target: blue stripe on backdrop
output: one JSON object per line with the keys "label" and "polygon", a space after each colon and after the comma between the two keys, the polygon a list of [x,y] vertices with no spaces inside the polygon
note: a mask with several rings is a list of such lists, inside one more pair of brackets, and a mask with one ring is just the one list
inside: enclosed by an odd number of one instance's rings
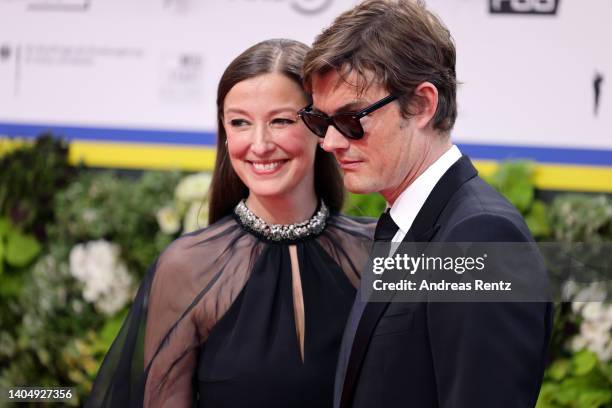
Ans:
{"label": "blue stripe on backdrop", "polygon": [[185,145],[197,145],[210,146],[216,144],[216,132],[173,130],[122,128],[84,127],[65,126],[48,124],[21,124],[0,122],[0,135],[15,136],[27,138],[34,138],[44,132],[51,132],[56,135],[64,137],[69,140],[75,139],[93,141],[144,143],[174,144]]}
{"label": "blue stripe on backdrop", "polygon": [[496,145],[488,145],[465,143],[457,143],[463,153],[471,157],[483,160],[526,159],[530,159],[538,162],[547,163],[574,164],[597,166],[612,166],[612,150],[606,150],[546,147],[526,146]]}
{"label": "blue stripe on backdrop", "polygon": [[[51,131],[55,134],[62,135],[69,140],[77,139],[113,142],[152,143],[187,145],[215,146],[216,141],[216,133],[203,131],[168,130],[151,129],[87,127],[64,126],[47,124],[24,124],[0,122],[0,135],[33,138],[46,131]],[[600,166],[612,166],[612,150],[545,147],[531,146],[492,145],[465,143],[457,143],[463,153],[475,159],[488,160],[519,159],[529,159],[543,163],[552,163]]]}

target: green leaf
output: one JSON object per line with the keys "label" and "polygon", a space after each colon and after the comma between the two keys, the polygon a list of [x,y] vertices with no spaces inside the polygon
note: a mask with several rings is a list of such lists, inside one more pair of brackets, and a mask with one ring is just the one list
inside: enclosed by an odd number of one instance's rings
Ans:
{"label": "green leaf", "polygon": [[536,408],[551,408],[555,406],[553,402],[556,394],[559,388],[557,384],[545,381],[544,381],[541,387],[538,399],[537,401]]}
{"label": "green leaf", "polygon": [[531,232],[534,237],[542,237],[550,235],[550,229],[548,219],[548,208],[546,204],[539,200],[533,202],[530,212],[525,216],[525,220]]}
{"label": "green leaf", "polygon": [[0,239],[8,234],[12,229],[10,222],[6,219],[4,218],[0,218]]}
{"label": "green leaf", "polygon": [[4,259],[6,250],[5,249],[5,244],[2,235],[0,235],[0,275],[2,275],[4,270]]}
{"label": "green leaf", "polygon": [[559,402],[563,406],[573,406],[582,392],[590,387],[590,383],[589,378],[585,377],[571,377],[562,381],[559,387],[555,396],[555,401]]}
{"label": "green leaf", "polygon": [[128,309],[124,308],[121,312],[117,314],[112,318],[107,321],[100,332],[100,338],[104,341],[110,344],[116,337],[128,313]]}
{"label": "green leaf", "polygon": [[349,194],[343,211],[349,215],[359,216],[362,217],[366,216],[373,217],[379,217],[386,207],[386,203],[383,197],[378,194],[369,194],[365,195],[353,194]]}
{"label": "green leaf", "polygon": [[596,408],[605,406],[612,401],[612,391],[603,389],[594,389],[596,390],[589,389],[581,393],[578,398],[578,406],[588,408]]}
{"label": "green leaf", "polygon": [[128,309],[125,307],[122,311],[110,319],[106,321],[104,325],[99,332],[92,346],[94,353],[101,353],[102,355],[106,354],[112,343],[117,336],[128,313]]}
{"label": "green leaf", "polygon": [[502,163],[494,174],[490,177],[489,182],[513,204],[523,214],[529,209],[533,200],[535,187],[534,186],[533,179],[535,168],[533,163],[524,161],[513,161]]}
{"label": "green leaf", "polygon": [[[8,273],[2,276],[0,287],[0,298],[2,298],[4,303],[8,297],[18,298],[21,293],[22,289],[25,285],[25,280],[22,274],[12,274]],[[1,263],[0,268],[1,270]]]}
{"label": "green leaf", "polygon": [[558,360],[553,363],[548,369],[548,374],[553,380],[559,381],[566,377],[570,371],[572,367],[570,361],[564,359],[562,360]]}
{"label": "green leaf", "polygon": [[592,352],[584,350],[577,353],[573,356],[574,372],[576,375],[581,376],[585,375],[592,371],[596,366],[598,362],[597,356]]}
{"label": "green leaf", "polygon": [[41,251],[41,246],[35,238],[31,236],[22,234],[18,232],[12,232],[9,236],[6,248],[6,259],[8,264],[17,267],[23,267],[30,263]]}
{"label": "green leaf", "polygon": [[602,374],[604,375],[608,382],[612,384],[612,361],[610,361],[602,367]]}
{"label": "green leaf", "polygon": [[534,196],[534,190],[533,186],[529,183],[525,182],[517,182],[514,184],[506,187],[502,192],[508,199],[514,205],[518,208],[521,213],[525,213],[532,201]]}

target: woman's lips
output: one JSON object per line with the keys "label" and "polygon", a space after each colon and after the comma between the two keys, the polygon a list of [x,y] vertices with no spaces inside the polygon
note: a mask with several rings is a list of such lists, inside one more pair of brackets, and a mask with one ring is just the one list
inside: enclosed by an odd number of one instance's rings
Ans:
{"label": "woman's lips", "polygon": [[267,175],[275,173],[281,169],[285,163],[289,162],[286,158],[282,160],[277,160],[255,161],[248,161],[248,162],[252,169],[255,174],[262,175]]}

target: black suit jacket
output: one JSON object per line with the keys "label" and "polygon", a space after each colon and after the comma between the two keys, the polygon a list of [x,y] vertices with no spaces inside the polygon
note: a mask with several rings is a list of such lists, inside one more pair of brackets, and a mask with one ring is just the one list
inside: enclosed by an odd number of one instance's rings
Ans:
{"label": "black suit jacket", "polygon": [[[447,408],[518,408],[535,406],[541,384],[552,324],[552,305],[548,303],[368,303],[358,324],[350,354],[340,402],[341,407],[370,408],[374,407]],[[482,180],[468,158],[464,155],[444,175],[435,187],[417,216],[404,241],[419,242],[525,242],[533,240],[523,218],[509,202]]]}

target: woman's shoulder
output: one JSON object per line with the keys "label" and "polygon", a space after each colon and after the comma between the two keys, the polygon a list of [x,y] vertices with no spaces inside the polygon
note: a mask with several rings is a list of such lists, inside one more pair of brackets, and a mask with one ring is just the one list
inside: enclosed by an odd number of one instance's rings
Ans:
{"label": "woman's shoulder", "polygon": [[182,235],[170,243],[158,256],[155,266],[157,273],[171,274],[173,279],[181,280],[195,274],[201,274],[213,268],[223,253],[230,251],[243,238],[248,238],[232,216],[226,216],[214,223],[198,230]]}
{"label": "woman's shoulder", "polygon": [[181,235],[174,240],[161,252],[160,257],[170,257],[177,254],[179,258],[183,255],[185,251],[190,252],[199,247],[205,246],[208,244],[213,245],[218,243],[222,243],[229,240],[239,229],[237,223],[233,217],[229,215],[220,219],[214,223],[191,232]]}
{"label": "woman's shoulder", "polygon": [[377,220],[371,217],[363,217],[351,216],[341,213],[334,213],[329,217],[328,223],[330,227],[351,235],[355,235],[363,238],[369,240],[373,238]]}
{"label": "woman's shoulder", "polygon": [[213,297],[229,287],[234,288],[243,284],[247,277],[258,249],[257,242],[252,235],[248,234],[240,227],[232,216],[227,216],[211,225],[175,239],[158,257],[151,271],[151,280],[152,284],[151,297],[165,304],[171,304],[174,311],[184,311],[196,298],[200,298],[203,293],[211,293]]}

